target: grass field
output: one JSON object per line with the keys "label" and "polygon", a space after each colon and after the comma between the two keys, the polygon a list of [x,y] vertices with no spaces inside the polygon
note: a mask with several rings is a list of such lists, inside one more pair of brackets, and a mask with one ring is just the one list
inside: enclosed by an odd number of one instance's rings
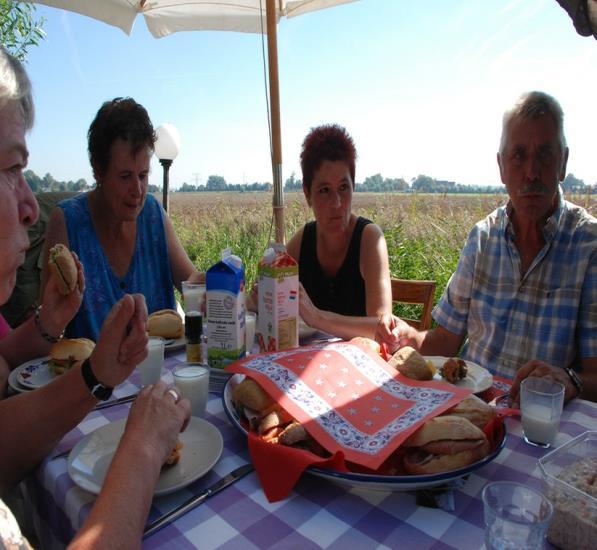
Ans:
{"label": "grass field", "polygon": [[[418,279],[434,279],[437,283],[436,302],[456,266],[461,248],[472,225],[506,201],[506,195],[377,194],[373,193],[356,193],[353,200],[353,211],[376,222],[384,231],[389,251],[391,275],[395,277]],[[247,280],[250,284],[255,279],[257,263],[273,233],[271,195],[267,193],[172,193],[170,199],[170,215],[177,233],[190,258],[200,270],[204,270],[218,260],[222,248],[229,247],[245,262]],[[286,233],[287,239],[312,216],[301,193],[287,193],[285,197],[286,207]],[[597,196],[566,197],[589,210],[593,216],[597,216]]]}

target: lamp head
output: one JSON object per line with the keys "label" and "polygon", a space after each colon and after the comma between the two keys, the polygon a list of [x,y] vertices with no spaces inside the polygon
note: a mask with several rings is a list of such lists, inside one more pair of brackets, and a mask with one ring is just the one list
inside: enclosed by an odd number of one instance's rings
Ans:
{"label": "lamp head", "polygon": [[161,160],[174,160],[178,154],[180,147],[180,135],[177,129],[170,123],[165,123],[156,128],[155,155]]}

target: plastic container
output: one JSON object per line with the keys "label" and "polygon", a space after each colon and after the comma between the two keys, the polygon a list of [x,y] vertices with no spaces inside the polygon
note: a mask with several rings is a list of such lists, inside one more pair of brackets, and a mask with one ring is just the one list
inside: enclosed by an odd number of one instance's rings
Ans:
{"label": "plastic container", "polygon": [[548,453],[539,460],[544,486],[544,492],[551,501],[554,508],[553,518],[548,531],[548,540],[554,545],[564,549],[594,549],[597,541],[597,431],[588,431]]}

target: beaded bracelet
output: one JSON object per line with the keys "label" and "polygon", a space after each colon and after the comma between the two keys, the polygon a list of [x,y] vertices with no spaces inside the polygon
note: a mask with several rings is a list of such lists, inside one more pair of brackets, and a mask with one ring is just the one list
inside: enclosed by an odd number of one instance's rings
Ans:
{"label": "beaded bracelet", "polygon": [[40,318],[40,312],[42,307],[40,304],[35,310],[34,319],[35,325],[39,332],[42,338],[51,343],[56,343],[62,338],[64,334],[64,329],[57,338],[47,333],[42,325]]}

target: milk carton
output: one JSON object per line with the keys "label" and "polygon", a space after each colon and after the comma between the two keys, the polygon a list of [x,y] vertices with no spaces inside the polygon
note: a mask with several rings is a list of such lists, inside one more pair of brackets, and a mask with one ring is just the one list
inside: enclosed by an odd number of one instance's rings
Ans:
{"label": "milk carton", "polygon": [[229,249],[222,251],[222,259],[206,271],[206,312],[208,328],[208,361],[211,368],[222,368],[227,364],[244,356],[245,352],[245,280],[244,269],[240,258],[231,254]]}
{"label": "milk carton", "polygon": [[284,245],[272,244],[266,251],[259,264],[258,271],[258,325],[257,336],[259,343],[260,351],[272,351],[293,348],[299,345],[298,335],[299,303],[298,296],[299,282],[297,262],[287,253]]}

